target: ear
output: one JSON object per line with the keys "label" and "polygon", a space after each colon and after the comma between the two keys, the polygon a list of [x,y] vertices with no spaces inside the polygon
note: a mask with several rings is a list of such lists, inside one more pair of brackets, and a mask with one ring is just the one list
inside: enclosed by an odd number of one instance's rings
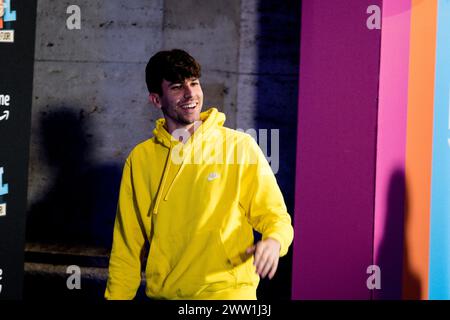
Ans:
{"label": "ear", "polygon": [[150,93],[149,96],[149,100],[153,105],[159,109],[161,109],[161,103],[159,94],[155,93]]}

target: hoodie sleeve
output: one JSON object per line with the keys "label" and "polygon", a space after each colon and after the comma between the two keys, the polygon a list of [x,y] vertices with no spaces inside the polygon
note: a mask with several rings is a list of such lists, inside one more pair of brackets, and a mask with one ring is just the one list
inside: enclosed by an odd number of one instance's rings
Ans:
{"label": "hoodie sleeve", "polygon": [[287,210],[282,194],[272,170],[261,149],[253,138],[250,135],[246,146],[247,154],[245,169],[242,175],[242,183],[241,188],[240,203],[247,215],[249,223],[261,234],[263,239],[272,238],[278,240],[281,246],[280,251],[280,256],[285,256],[293,239],[293,228],[291,222],[291,218]]}
{"label": "hoodie sleeve", "polygon": [[128,158],[124,167],[120,189],[119,198],[114,226],[113,241],[109,264],[109,272],[105,297],[106,299],[123,300],[130,300],[134,298],[141,281],[141,253],[145,244],[145,231],[140,217],[135,198],[134,189],[132,183],[132,168]]}

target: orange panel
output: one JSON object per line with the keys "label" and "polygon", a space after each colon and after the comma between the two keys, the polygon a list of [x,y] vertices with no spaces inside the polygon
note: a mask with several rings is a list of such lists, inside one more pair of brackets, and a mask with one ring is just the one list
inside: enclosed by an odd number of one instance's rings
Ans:
{"label": "orange panel", "polygon": [[405,220],[405,243],[403,273],[403,299],[428,299],[429,240],[430,216],[432,142],[433,110],[436,42],[437,20],[437,1],[412,0],[410,47],[410,59],[407,128],[406,159],[406,197]]}

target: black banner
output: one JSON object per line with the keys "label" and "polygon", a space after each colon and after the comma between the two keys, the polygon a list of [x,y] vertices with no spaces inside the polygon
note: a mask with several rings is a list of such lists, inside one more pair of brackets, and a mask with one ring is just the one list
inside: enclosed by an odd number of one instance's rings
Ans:
{"label": "black banner", "polygon": [[0,148],[0,300],[7,299],[21,299],[22,293],[24,262],[25,228],[28,167],[32,95],[35,33],[36,0],[0,0]]}

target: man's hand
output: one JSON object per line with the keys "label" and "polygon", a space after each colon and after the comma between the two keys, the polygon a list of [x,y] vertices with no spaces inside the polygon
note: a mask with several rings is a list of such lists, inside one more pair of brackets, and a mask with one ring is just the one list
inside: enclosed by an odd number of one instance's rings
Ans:
{"label": "man's hand", "polygon": [[276,240],[272,238],[267,238],[267,239],[260,241],[251,247],[249,247],[246,251],[247,254],[254,254],[254,264],[256,268],[256,273],[258,273],[261,278],[265,278],[268,274],[269,279],[272,279],[277,269],[278,265],[280,249],[280,243]]}

